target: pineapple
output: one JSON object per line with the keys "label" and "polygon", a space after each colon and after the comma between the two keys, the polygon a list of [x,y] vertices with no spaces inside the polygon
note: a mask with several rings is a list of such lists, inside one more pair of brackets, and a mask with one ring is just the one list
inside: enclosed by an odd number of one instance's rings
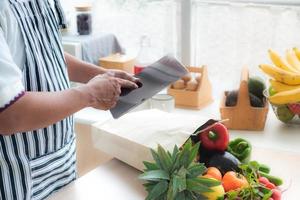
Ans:
{"label": "pineapple", "polygon": [[203,195],[213,191],[212,188],[221,184],[220,182],[212,179],[208,179],[201,176],[206,172],[206,168],[204,164],[195,162],[200,145],[200,143],[193,145],[191,140],[189,140],[180,151],[176,145],[172,153],[165,150],[159,145],[157,151],[150,149],[155,162],[154,163],[144,162],[146,168],[143,174],[138,177],[147,182],[143,185],[148,193],[146,200],[204,200],[208,198]]}

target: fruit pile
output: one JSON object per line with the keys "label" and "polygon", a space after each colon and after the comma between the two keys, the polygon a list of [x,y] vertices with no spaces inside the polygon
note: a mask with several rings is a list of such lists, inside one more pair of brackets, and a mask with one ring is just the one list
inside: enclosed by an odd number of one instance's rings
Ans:
{"label": "fruit pile", "polygon": [[188,74],[184,76],[179,80],[172,84],[171,87],[173,89],[179,90],[196,91],[199,87],[201,79],[201,74],[196,75],[196,73],[188,73]]}
{"label": "fruit pile", "polygon": [[264,64],[260,65],[261,70],[269,76],[271,77],[270,81],[269,94],[269,100],[273,107],[278,119],[285,123],[291,122],[295,118],[300,115],[300,49],[296,48],[286,50],[286,59],[283,59],[279,54],[272,50],[269,50],[269,56],[274,65]]}
{"label": "fruit pile", "polygon": [[[265,103],[265,98],[263,93],[266,88],[264,81],[259,77],[255,76],[256,77],[250,77],[248,83],[248,89],[249,93],[250,103],[252,107],[264,107]],[[228,107],[233,107],[237,105],[238,95],[239,91],[238,90],[234,90],[229,92],[228,92],[226,96],[226,100],[225,105]]]}
{"label": "fruit pile", "polygon": [[250,161],[252,148],[251,144],[246,140],[239,138],[230,141],[228,130],[222,123],[215,123],[192,135],[194,136],[180,149],[175,145],[173,152],[169,152],[165,150],[159,145],[157,151],[151,150],[155,163],[144,162],[146,169],[139,178],[147,182],[144,185],[148,194],[146,200],[175,200],[179,199],[194,200],[270,200],[280,200],[282,191],[278,188],[284,182],[279,178],[270,175],[270,168],[267,166],[256,161]]}

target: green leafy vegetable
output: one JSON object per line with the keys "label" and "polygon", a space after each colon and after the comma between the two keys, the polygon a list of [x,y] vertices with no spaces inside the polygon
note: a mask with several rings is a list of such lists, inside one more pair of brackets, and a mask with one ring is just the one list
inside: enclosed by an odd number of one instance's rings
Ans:
{"label": "green leafy vegetable", "polygon": [[268,200],[272,195],[272,191],[261,184],[260,184],[258,179],[259,177],[259,173],[260,165],[257,161],[252,161],[247,164],[243,164],[240,166],[242,173],[246,178],[249,184],[249,187],[236,191],[230,191],[226,193],[226,200],[234,200],[238,199],[247,200]]}

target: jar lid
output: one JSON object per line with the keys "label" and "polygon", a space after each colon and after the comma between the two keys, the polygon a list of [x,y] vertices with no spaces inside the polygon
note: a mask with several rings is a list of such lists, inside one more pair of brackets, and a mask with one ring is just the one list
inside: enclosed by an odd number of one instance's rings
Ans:
{"label": "jar lid", "polygon": [[84,11],[82,12],[86,11],[90,11],[92,9],[92,5],[90,4],[79,4],[81,5],[76,5],[75,7],[76,11]]}

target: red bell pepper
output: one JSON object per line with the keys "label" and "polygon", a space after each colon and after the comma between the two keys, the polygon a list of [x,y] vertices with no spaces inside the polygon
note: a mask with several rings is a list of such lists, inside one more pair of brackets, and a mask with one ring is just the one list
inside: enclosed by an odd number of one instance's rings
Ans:
{"label": "red bell pepper", "polygon": [[225,151],[227,148],[229,141],[229,134],[227,129],[224,125],[220,123],[216,123],[211,127],[206,130],[205,130],[199,134],[199,138],[201,142],[201,144],[205,149],[210,150]]}

